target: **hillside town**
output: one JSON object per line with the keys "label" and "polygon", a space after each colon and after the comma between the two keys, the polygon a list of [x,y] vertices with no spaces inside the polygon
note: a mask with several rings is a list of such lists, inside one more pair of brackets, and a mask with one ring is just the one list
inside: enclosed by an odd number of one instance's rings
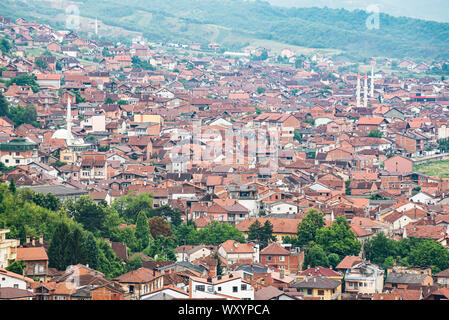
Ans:
{"label": "hillside town", "polygon": [[250,300],[449,300],[449,78],[426,76],[430,70],[446,70],[449,61],[416,62],[411,59],[368,59],[362,68],[321,53],[306,56],[286,47],[277,54],[269,48],[248,46],[239,52],[222,51],[218,42],[207,45],[168,43],[149,44],[144,39],[134,38],[131,45],[89,39],[71,31],[65,31],[21,18],[0,17],[0,178],[0,300],[170,300],[175,299]]}

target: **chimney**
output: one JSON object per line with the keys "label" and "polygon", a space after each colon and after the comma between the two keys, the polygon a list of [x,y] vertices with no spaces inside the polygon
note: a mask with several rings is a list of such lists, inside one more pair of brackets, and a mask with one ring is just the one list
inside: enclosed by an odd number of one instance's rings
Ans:
{"label": "chimney", "polygon": [[43,245],[43,235],[40,235],[39,238],[39,244]]}
{"label": "chimney", "polygon": [[26,244],[29,244],[30,242],[30,236],[28,235],[26,235]]}
{"label": "chimney", "polygon": [[32,245],[34,248],[35,245],[36,237],[33,237],[32,240]]}
{"label": "chimney", "polygon": [[284,270],[280,270],[280,278],[283,279],[284,277]]}

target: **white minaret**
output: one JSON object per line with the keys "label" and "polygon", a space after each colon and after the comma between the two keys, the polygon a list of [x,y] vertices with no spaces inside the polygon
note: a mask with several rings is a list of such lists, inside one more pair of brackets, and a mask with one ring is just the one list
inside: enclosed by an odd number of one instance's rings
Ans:
{"label": "white minaret", "polygon": [[361,107],[360,106],[361,95],[360,78],[360,73],[359,71],[357,78],[357,91],[356,96],[357,94],[357,108]]}
{"label": "white minaret", "polygon": [[374,98],[374,64],[372,64],[371,75],[371,98]]}
{"label": "white minaret", "polygon": [[98,21],[96,17],[95,24],[95,34],[98,35]]}
{"label": "white minaret", "polygon": [[367,108],[368,102],[368,84],[367,73],[365,73],[364,86],[364,107]]}
{"label": "white minaret", "polygon": [[69,96],[68,100],[67,109],[67,120],[66,118],[67,125],[68,139],[71,139],[72,135],[71,127],[72,125],[71,108],[71,99]]}

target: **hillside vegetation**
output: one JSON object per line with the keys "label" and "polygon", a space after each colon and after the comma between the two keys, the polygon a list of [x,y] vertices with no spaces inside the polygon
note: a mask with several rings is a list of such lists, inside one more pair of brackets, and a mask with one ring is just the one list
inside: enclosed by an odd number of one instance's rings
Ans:
{"label": "hillside vegetation", "polygon": [[[360,10],[350,11],[342,9],[316,8],[284,8],[272,6],[267,2],[234,0],[173,0],[169,1],[157,0],[146,1],[138,0],[77,0],[81,16],[100,19],[104,24],[121,27],[128,30],[141,32],[151,41],[174,41],[207,43],[211,41],[220,41],[223,45],[236,48],[247,44],[246,39],[272,40],[301,47],[340,49],[361,57],[375,56],[437,58],[449,58],[449,24],[402,17],[398,18],[381,13],[379,19],[379,29],[368,30],[366,23],[371,14]],[[0,15],[29,16],[49,20],[57,13],[63,13],[67,6],[44,6],[41,0],[3,0],[0,6]]]}

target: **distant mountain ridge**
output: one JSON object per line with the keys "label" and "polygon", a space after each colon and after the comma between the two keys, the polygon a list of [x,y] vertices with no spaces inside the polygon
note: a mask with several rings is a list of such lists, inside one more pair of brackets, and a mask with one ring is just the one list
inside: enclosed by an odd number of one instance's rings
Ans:
{"label": "distant mountain ridge", "polygon": [[[379,14],[379,29],[369,29],[366,22],[373,14],[360,10],[350,11],[342,9],[318,8],[289,8],[275,7],[264,1],[222,0],[154,0],[150,1],[134,0],[77,0],[80,16],[96,18],[109,25],[118,26],[129,30],[140,31],[151,41],[174,41],[207,43],[213,41],[232,47],[242,46],[251,39],[274,40],[287,44],[313,48],[323,48],[340,49],[359,57],[382,56],[401,58],[406,57],[422,57],[428,59],[449,59],[449,23],[441,23],[402,17],[398,18],[384,14]],[[42,5],[46,1],[38,0],[3,0],[0,4],[0,14],[27,15],[36,17],[46,12],[64,13],[64,8],[57,9]]]}
{"label": "distant mountain ridge", "polygon": [[413,18],[436,21],[439,22],[449,22],[449,1],[445,0],[429,0],[425,1],[419,0],[377,0],[375,1],[369,0],[290,0],[269,0],[270,4],[275,6],[292,7],[326,7],[337,9],[343,8],[349,10],[360,9],[365,11],[369,5],[378,5],[381,12],[394,16],[403,16]]}

